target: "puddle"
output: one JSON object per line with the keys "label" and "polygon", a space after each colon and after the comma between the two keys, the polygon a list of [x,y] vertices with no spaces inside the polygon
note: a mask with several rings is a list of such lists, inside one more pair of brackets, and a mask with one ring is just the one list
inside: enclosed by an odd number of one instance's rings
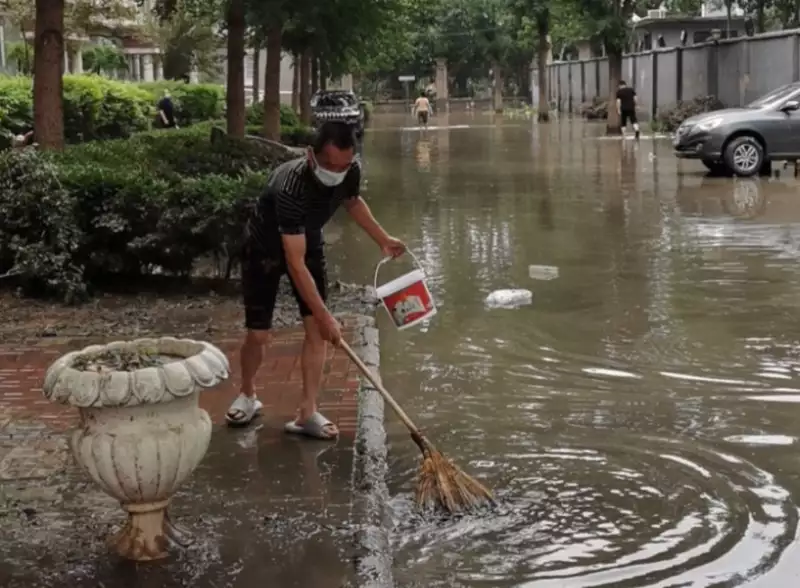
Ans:
{"label": "puddle", "polygon": [[[793,325],[798,312],[800,210],[799,183],[792,178],[747,182],[707,177],[701,163],[675,160],[668,140],[601,139],[605,125],[564,118],[549,125],[509,119],[495,127],[480,126],[484,119],[450,113],[438,126],[469,124],[472,128],[415,134],[396,131],[409,117],[375,122],[383,131],[367,135],[365,152],[370,154],[370,205],[390,233],[403,237],[423,262],[440,312],[424,330],[395,331],[383,316],[381,346],[382,380],[438,448],[497,492],[502,505],[495,515],[444,522],[417,518],[409,501],[420,457],[405,431],[388,417],[396,584],[429,588],[528,587],[536,588],[789,586],[796,572],[800,480],[795,445],[799,415],[800,344]],[[336,253],[346,281],[363,280],[364,260],[377,258],[369,240],[346,235]],[[530,285],[536,280],[535,305],[503,312],[486,310],[485,296],[502,285]],[[558,278],[546,282],[531,261],[558,269]],[[419,141],[426,141],[424,168],[415,160]]]}

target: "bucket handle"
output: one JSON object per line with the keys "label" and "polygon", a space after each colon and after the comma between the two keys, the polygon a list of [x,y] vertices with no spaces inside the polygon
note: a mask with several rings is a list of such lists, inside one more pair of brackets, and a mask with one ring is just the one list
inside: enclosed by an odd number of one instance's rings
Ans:
{"label": "bucket handle", "polygon": [[[376,266],[374,276],[373,283],[373,287],[377,293],[378,286],[377,284],[379,272],[382,266],[386,263],[395,259],[394,257],[388,256],[381,259]],[[424,272],[424,269],[416,255],[409,249],[406,249],[406,253],[408,253],[412,258],[417,268],[418,268]]]}

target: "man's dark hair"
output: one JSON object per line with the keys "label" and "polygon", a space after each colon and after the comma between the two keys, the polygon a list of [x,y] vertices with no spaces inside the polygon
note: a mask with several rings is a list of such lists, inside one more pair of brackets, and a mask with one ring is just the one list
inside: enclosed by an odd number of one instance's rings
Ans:
{"label": "man's dark hair", "polygon": [[623,80],[620,80],[619,82],[619,86],[625,86],[626,84],[627,83]]}
{"label": "man's dark hair", "polygon": [[321,125],[315,134],[313,145],[314,154],[320,154],[325,146],[330,143],[339,150],[355,149],[356,145],[356,139],[354,131],[351,126],[344,122],[340,121],[327,121]]}
{"label": "man's dark hair", "polygon": [[424,89],[420,91],[420,96],[422,97],[426,97],[427,94],[425,90]]}

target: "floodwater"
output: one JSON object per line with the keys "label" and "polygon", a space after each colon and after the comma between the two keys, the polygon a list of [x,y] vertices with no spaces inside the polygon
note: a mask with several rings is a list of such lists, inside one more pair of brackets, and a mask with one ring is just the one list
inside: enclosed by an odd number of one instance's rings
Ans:
{"label": "floodwater", "polygon": [[[363,147],[367,200],[388,230],[408,242],[427,270],[440,313],[426,326],[398,333],[381,314],[382,373],[384,382],[442,451],[495,490],[501,502],[497,513],[442,523],[414,517],[410,496],[418,463],[417,449],[390,413],[390,464],[397,585],[407,587],[685,587],[738,586],[778,588],[799,585],[798,516],[800,477],[797,436],[800,419],[800,263],[800,187],[789,168],[779,178],[748,180],[706,177],[700,163],[675,161],[668,140],[605,140],[602,127],[568,119],[541,126],[526,120],[475,115],[434,117],[427,133],[414,128],[409,117],[377,117]],[[343,280],[362,281],[380,256],[368,239],[352,228],[332,227],[333,253]],[[533,291],[532,304],[512,309],[489,309],[483,303],[490,291],[520,287]],[[558,278],[540,281],[529,276],[529,265],[556,266]],[[399,264],[378,279],[381,283],[411,267]]]}

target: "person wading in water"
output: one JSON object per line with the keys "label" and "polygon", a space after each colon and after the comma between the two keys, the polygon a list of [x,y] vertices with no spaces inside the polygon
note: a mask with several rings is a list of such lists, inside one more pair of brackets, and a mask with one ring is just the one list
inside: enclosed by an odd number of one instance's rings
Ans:
{"label": "person wading in water", "polygon": [[226,419],[230,425],[247,425],[263,406],[255,396],[254,381],[263,357],[264,347],[268,342],[281,276],[288,274],[304,325],[305,335],[301,357],[303,393],[295,419],[285,425],[285,431],[322,439],[334,439],[339,435],[336,426],[317,411],[317,396],[320,390],[326,356],[326,342],[337,344],[341,338],[341,326],[326,306],[327,284],[322,229],[342,204],[354,220],[378,245],[385,256],[397,257],[406,252],[405,244],[389,235],[374,218],[368,206],[360,196],[361,168],[355,157],[356,138],[351,128],[343,122],[329,120],[320,127],[313,145],[305,155],[280,165],[275,169],[246,226],[242,260],[242,271],[246,334],[241,350],[241,392],[228,411]]}
{"label": "person wading in water", "polygon": [[636,139],[640,138],[640,130],[636,113],[638,105],[638,98],[634,89],[627,86],[625,80],[619,81],[619,88],[616,95],[616,105],[617,111],[620,117],[620,125],[623,135],[628,121],[630,121],[633,127]]}
{"label": "person wading in water", "polygon": [[416,100],[413,108],[418,120],[419,124],[426,128],[427,128],[431,107],[430,102],[426,95],[426,91],[422,91]]}

